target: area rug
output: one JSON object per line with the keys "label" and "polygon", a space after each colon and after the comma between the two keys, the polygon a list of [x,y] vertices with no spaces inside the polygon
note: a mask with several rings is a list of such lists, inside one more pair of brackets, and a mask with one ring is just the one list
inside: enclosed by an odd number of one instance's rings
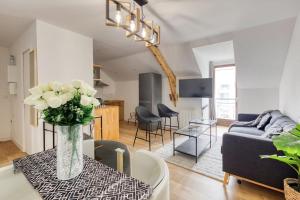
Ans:
{"label": "area rug", "polygon": [[[221,150],[222,138],[218,138],[218,140],[212,142],[212,147],[202,154],[198,159],[198,163],[195,162],[195,158],[178,152],[173,157],[173,142],[163,145],[165,146],[155,151],[157,155],[165,160],[165,161],[195,172],[217,180],[219,181],[223,181],[224,173],[222,170],[222,157]],[[188,138],[185,137],[177,137],[176,140],[176,144],[179,144],[183,142]],[[200,136],[203,137],[208,137],[206,136]]]}

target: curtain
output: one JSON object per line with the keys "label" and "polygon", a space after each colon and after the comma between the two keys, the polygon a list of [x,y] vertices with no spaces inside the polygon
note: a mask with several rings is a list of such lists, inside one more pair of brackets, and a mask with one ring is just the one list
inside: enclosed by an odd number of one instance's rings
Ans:
{"label": "curtain", "polygon": [[209,99],[209,118],[212,119],[216,119],[216,115],[215,102],[215,96],[214,98],[215,92],[215,69],[213,64],[214,63],[210,61],[209,64],[209,77],[213,79],[213,84],[212,88],[213,92],[213,97]]}

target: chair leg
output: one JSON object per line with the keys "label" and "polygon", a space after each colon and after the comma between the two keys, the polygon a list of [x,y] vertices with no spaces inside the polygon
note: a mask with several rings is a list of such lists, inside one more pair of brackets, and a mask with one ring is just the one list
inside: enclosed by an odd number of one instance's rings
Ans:
{"label": "chair leg", "polygon": [[156,132],[155,135],[155,139],[158,134],[159,124],[159,123],[158,121]]}
{"label": "chair leg", "polygon": [[164,119],[164,134],[166,130],[166,116]]}
{"label": "chair leg", "polygon": [[139,128],[137,125],[137,128],[134,140],[133,147],[135,144],[136,140]]}
{"label": "chair leg", "polygon": [[[152,130],[148,130],[149,138],[148,142],[149,140],[149,151],[151,151],[151,136],[150,131]],[[146,131],[148,129],[148,125],[147,124]],[[151,126],[150,127],[151,129]]]}
{"label": "chair leg", "polygon": [[179,116],[177,114],[177,127],[179,130]]}
{"label": "chair leg", "polygon": [[161,133],[162,143],[164,147],[164,142],[162,128],[162,122],[159,122],[160,126]]}
{"label": "chair leg", "polygon": [[170,116],[169,120],[170,118],[170,138],[172,141],[172,126],[171,121],[172,121]]}

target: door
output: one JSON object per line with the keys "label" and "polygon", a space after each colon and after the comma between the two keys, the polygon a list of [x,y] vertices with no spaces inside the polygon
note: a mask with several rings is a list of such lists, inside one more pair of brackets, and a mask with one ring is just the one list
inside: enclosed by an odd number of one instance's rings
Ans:
{"label": "door", "polygon": [[227,126],[233,122],[236,118],[237,109],[236,99],[237,101],[236,94],[237,89],[236,86],[236,69],[235,65],[226,65],[222,66],[215,66],[214,70],[215,76],[215,96],[214,94],[215,99],[216,117],[218,121],[218,124],[221,125]]}

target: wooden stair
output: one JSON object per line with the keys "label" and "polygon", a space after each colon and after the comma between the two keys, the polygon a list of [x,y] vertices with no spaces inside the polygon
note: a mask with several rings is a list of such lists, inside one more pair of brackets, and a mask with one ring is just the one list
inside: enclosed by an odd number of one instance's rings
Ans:
{"label": "wooden stair", "polygon": [[177,84],[176,77],[172,70],[169,66],[166,60],[162,54],[160,50],[157,46],[155,46],[151,45],[153,46],[148,46],[148,48],[152,53],[160,65],[168,79],[170,91],[171,92],[169,95],[171,101],[173,102],[174,106],[176,106],[178,98],[177,92],[177,88],[176,90]]}

